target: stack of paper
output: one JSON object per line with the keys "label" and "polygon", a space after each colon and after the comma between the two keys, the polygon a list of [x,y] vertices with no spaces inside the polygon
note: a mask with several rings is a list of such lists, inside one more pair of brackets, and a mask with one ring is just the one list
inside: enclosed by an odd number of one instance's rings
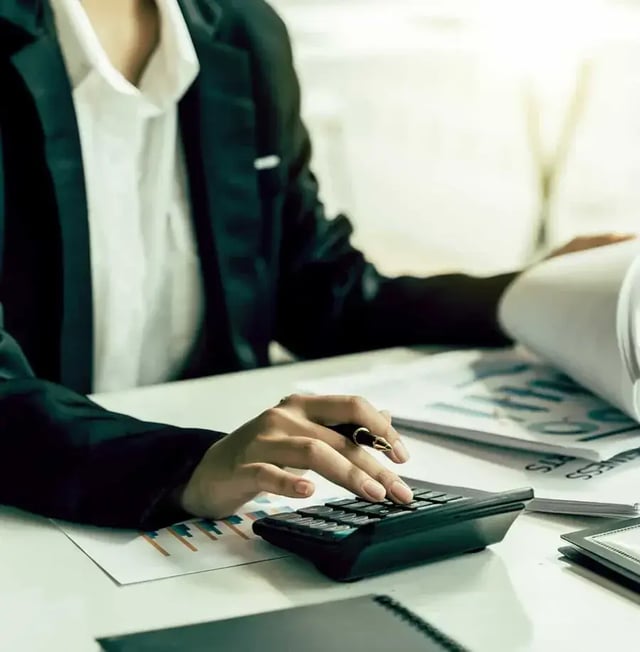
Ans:
{"label": "stack of paper", "polygon": [[356,375],[325,379],[303,385],[302,390],[318,394],[341,393],[362,395],[378,407],[392,411],[395,425],[492,444],[538,452],[567,455],[599,461],[640,446],[640,427],[627,415],[574,382],[555,368],[520,350],[492,351],[473,350],[427,356],[419,361]]}
{"label": "stack of paper", "polygon": [[[472,443],[458,443],[454,460],[451,443],[421,456],[421,468],[409,471],[416,477],[478,486],[484,489],[503,489],[516,483],[533,485],[537,497],[530,509],[570,513],[634,515],[640,502],[640,365],[638,356],[640,313],[640,244],[632,242],[553,259],[524,274],[513,284],[501,304],[500,317],[505,330],[525,346],[501,351],[474,350],[427,356],[419,361],[306,384],[300,389],[313,393],[343,393],[363,395],[378,407],[392,412],[396,425],[424,434],[438,434]],[[464,469],[463,478],[450,477],[456,468]],[[445,469],[447,478],[435,477]]]}
{"label": "stack of paper", "polygon": [[427,437],[406,432],[411,457],[406,474],[430,479],[435,482],[446,482],[477,487],[491,491],[501,491],[528,485],[535,489],[535,499],[528,504],[529,511],[610,517],[629,517],[640,515],[640,448],[622,453],[609,460],[599,462],[554,454],[541,454],[484,445],[432,435]]}
{"label": "stack of paper", "polygon": [[394,416],[394,424],[412,436],[410,444],[412,458],[406,474],[426,480],[472,486],[498,491],[525,485],[535,487],[536,499],[528,506],[531,510],[579,514],[584,513],[612,516],[635,515],[640,498],[640,427],[624,413],[577,384],[556,369],[517,348],[503,351],[469,351],[437,354],[415,362],[370,371],[363,374],[324,379],[302,385],[301,390],[317,394],[342,393],[363,395],[377,407],[390,410]]}

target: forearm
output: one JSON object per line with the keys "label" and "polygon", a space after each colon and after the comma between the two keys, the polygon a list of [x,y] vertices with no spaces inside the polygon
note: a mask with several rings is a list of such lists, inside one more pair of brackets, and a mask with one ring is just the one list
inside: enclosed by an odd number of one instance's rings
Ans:
{"label": "forearm", "polygon": [[350,243],[351,228],[345,217],[331,222],[321,222],[327,232],[319,243],[319,252],[315,260],[309,259],[287,278],[279,308],[279,338],[286,347],[302,357],[320,357],[388,347],[419,345],[496,346],[510,343],[498,324],[498,304],[505,290],[517,274],[506,274],[484,278],[455,274],[422,278],[412,277],[387,278],[379,274]]}
{"label": "forearm", "polygon": [[377,289],[367,304],[366,317],[362,325],[368,348],[417,345],[497,346],[509,344],[509,340],[500,327],[498,321],[498,304],[506,288],[515,278],[517,274],[512,273],[484,278],[455,274],[422,278],[407,277],[381,278]]}
{"label": "forearm", "polygon": [[218,433],[199,430],[188,430],[139,421],[130,417],[109,412],[87,399],[59,386],[34,379],[3,382],[0,387],[0,502],[52,517],[98,525],[146,529],[168,524],[183,516],[174,501],[175,490],[185,484],[208,447],[222,436]]}

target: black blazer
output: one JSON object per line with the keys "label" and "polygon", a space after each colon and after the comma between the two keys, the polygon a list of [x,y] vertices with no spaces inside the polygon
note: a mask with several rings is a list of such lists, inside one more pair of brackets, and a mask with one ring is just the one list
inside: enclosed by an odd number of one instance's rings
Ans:
{"label": "black blazer", "polygon": [[[204,325],[184,374],[185,378],[267,365],[269,343],[275,339],[299,356],[308,358],[390,346],[425,343],[498,344],[505,340],[496,323],[496,304],[512,275],[483,279],[454,275],[429,278],[384,278],[350,243],[351,225],[345,217],[328,220],[318,199],[317,183],[309,169],[310,141],[300,118],[300,94],[285,26],[264,0],[179,0],[201,63],[201,74],[180,104],[180,122],[188,167],[195,228],[205,286],[206,306]],[[60,517],[114,525],[155,525],[174,517],[167,495],[187,478],[202,453],[219,434],[147,424],[102,410],[82,395],[91,392],[93,334],[89,236],[81,151],[70,86],[47,0],[1,0],[0,5],[0,299],[4,316],[0,333],[0,449],[0,501]],[[254,161],[274,154],[281,161],[277,168],[257,172]]]}

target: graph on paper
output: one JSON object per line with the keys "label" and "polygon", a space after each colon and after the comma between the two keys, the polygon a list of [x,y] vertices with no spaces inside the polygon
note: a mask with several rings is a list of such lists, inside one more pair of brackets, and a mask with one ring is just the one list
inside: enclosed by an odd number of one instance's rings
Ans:
{"label": "graph on paper", "polygon": [[474,350],[434,355],[418,361],[352,376],[314,381],[300,388],[305,391],[330,394],[341,393],[362,395],[379,408],[389,410],[393,415],[396,425],[427,433],[431,432],[496,445],[601,461],[640,447],[640,426],[627,415],[562,374],[552,366],[520,351],[491,351]]}
{"label": "graph on paper", "polygon": [[108,530],[67,524],[58,522],[58,526],[78,547],[119,584],[124,585],[237,566],[276,559],[288,556],[286,552],[267,543],[252,533],[252,524],[257,519],[272,514],[295,510],[307,504],[319,503],[347,495],[335,487],[327,487],[325,491],[317,491],[315,497],[302,501],[295,501],[269,496],[261,496],[245,506],[243,511],[220,520],[196,519],[176,524],[160,530],[143,532]]}
{"label": "graph on paper", "polygon": [[254,521],[274,513],[291,511],[292,507],[288,505],[278,505],[274,503],[263,509],[235,514],[225,519],[214,521],[210,519],[200,519],[176,524],[162,530],[143,532],[139,536],[162,556],[169,557],[175,553],[176,546],[179,552],[184,552],[183,547],[192,552],[199,552],[204,546],[208,546],[213,542],[219,542],[227,538],[235,537],[245,541],[249,541],[255,538],[251,530],[251,526]]}

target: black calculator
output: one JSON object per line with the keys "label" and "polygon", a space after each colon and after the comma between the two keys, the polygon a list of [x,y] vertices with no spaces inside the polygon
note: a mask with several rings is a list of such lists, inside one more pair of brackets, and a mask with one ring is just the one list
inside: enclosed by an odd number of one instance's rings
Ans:
{"label": "black calculator", "polygon": [[321,572],[335,580],[351,581],[446,557],[479,550],[502,540],[515,519],[533,497],[533,490],[528,488],[498,493],[405,480],[413,489],[414,499],[410,504],[400,505],[390,501],[374,503],[353,497],[301,508],[294,512],[287,512],[264,517],[254,522],[253,531],[267,541],[312,561]]}

